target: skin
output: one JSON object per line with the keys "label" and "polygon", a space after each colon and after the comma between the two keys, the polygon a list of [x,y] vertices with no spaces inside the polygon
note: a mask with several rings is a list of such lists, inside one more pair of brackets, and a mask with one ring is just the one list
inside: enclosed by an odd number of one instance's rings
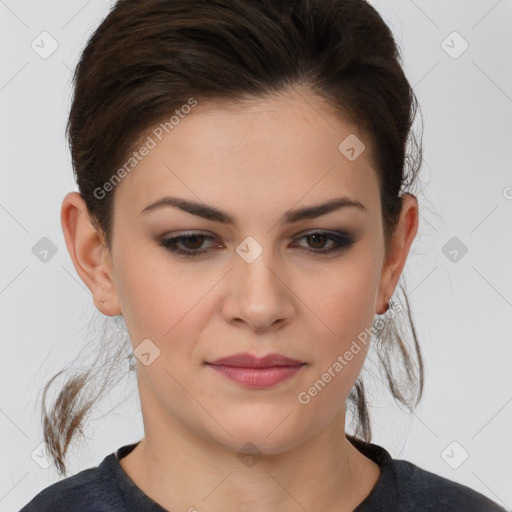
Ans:
{"label": "skin", "polygon": [[[389,257],[385,259],[379,189],[369,139],[311,91],[299,88],[245,103],[201,102],[115,187],[112,252],[84,214],[85,202],[73,191],[63,200],[61,216],[67,247],[76,270],[93,295],[98,309],[106,315],[123,315],[134,349],[147,337],[160,349],[160,355],[147,366],[136,361],[145,435],[138,447],[121,461],[122,468],[145,493],[168,510],[249,511],[352,510],[369,494],[379,476],[379,467],[353,447],[345,437],[346,399],[360,372],[369,346],[365,346],[306,406],[297,401],[298,393],[309,389],[365,329],[373,325],[374,315],[383,312],[398,282],[418,226],[418,204],[415,196],[405,193],[402,214],[393,238]],[[259,356],[276,352],[308,363],[294,377],[266,389],[247,388],[210,369],[205,362],[238,352],[249,352]],[[149,204],[167,195],[203,202],[228,212],[238,221],[232,226],[201,218],[169,206],[140,214]],[[366,212],[351,206],[291,225],[281,223],[287,209],[319,204],[345,195],[364,204]],[[173,254],[157,243],[160,236],[177,236],[189,230],[215,237],[179,245],[183,249],[209,251],[195,259]],[[302,233],[339,229],[354,235],[355,243],[327,256],[306,252],[334,246],[332,239],[310,239]],[[355,134],[367,147],[355,161],[349,161],[337,148],[349,134]],[[235,250],[250,235],[264,251],[249,264]],[[250,467],[242,463],[236,453],[249,441],[257,447],[260,459]]]}

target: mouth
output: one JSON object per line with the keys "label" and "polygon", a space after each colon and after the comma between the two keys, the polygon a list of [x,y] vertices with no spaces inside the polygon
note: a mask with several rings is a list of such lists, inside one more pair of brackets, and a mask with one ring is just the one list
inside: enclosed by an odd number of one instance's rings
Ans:
{"label": "mouth", "polygon": [[247,387],[258,388],[267,388],[289,379],[298,373],[307,363],[278,354],[270,354],[263,357],[259,357],[246,353],[229,356],[218,359],[212,362],[205,362],[208,366],[225,377]]}

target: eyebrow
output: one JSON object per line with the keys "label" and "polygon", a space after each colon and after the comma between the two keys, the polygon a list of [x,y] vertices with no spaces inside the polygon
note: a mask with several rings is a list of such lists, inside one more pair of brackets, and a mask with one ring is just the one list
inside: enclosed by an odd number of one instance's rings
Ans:
{"label": "eyebrow", "polygon": [[[144,208],[139,215],[164,207],[172,207],[177,208],[189,213],[212,221],[233,225],[235,224],[235,218],[228,213],[211,206],[196,202],[180,198],[166,196],[152,203]],[[283,217],[283,223],[288,224],[295,223],[303,220],[315,218],[329,213],[342,208],[353,207],[367,213],[366,207],[359,201],[346,197],[340,197],[331,200],[325,203],[286,211]]]}

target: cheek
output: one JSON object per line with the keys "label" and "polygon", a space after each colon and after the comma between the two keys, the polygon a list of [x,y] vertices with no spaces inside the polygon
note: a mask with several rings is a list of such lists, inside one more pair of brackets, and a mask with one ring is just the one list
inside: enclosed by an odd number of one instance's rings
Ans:
{"label": "cheek", "polygon": [[359,265],[344,267],[345,274],[324,284],[321,294],[315,286],[315,296],[311,292],[309,298],[315,306],[314,312],[321,320],[315,322],[315,330],[310,333],[316,349],[312,353],[313,364],[297,395],[297,401],[301,407],[306,407],[311,417],[318,417],[325,421],[326,410],[334,414],[342,407],[364,364],[371,340],[371,328],[374,320],[373,309],[376,281],[372,275],[372,270],[369,266],[362,264],[360,259]]}
{"label": "cheek", "polygon": [[361,254],[346,260],[344,265],[339,265],[339,272],[332,272],[322,277],[321,286],[310,287],[308,303],[314,304],[313,312],[319,320],[314,323],[316,332],[311,333],[315,343],[315,365],[311,369],[311,376],[309,380],[312,386],[320,378],[317,388],[327,385],[330,390],[320,393],[323,397],[318,400],[318,406],[347,395],[358,376],[364,363],[371,339],[370,333],[374,320],[374,305],[378,284],[378,271],[372,259]]}
{"label": "cheek", "polygon": [[203,274],[201,279],[197,279],[197,273],[191,266],[178,265],[172,262],[162,250],[153,247],[148,250],[137,250],[127,251],[116,267],[116,286],[125,322],[134,346],[147,337],[152,340],[162,349],[172,343],[174,352],[179,351],[179,345],[190,346],[190,340],[197,336],[203,327],[206,303],[205,298],[219,277],[215,273]]}
{"label": "cheek", "polygon": [[371,258],[356,254],[338,266],[322,273],[320,280],[318,273],[315,277],[315,283],[313,287],[310,280],[303,283],[303,295],[307,297],[305,301],[311,308],[312,313],[318,318],[317,325],[322,328],[326,338],[338,345],[357,337],[359,333],[372,324],[374,319],[374,305],[378,287],[378,271]]}
{"label": "cheek", "polygon": [[116,287],[124,319],[134,344],[140,339],[147,338],[161,338],[177,321],[183,301],[183,288],[179,281],[179,277],[171,275],[166,267],[155,261],[155,249],[150,251],[137,248],[137,243],[130,244],[127,237],[119,235],[120,239],[126,241],[118,245],[118,253],[123,255],[116,260]]}

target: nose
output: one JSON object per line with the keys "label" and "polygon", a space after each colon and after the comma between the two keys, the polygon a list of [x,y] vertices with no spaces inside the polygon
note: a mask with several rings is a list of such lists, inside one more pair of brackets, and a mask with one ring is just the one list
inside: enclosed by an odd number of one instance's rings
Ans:
{"label": "nose", "polygon": [[227,288],[223,310],[223,314],[226,321],[232,323],[245,323],[256,332],[261,332],[281,328],[292,320],[296,313],[295,296],[291,287],[287,273],[273,259],[270,252],[263,251],[253,262],[237,255],[235,259],[234,267],[227,277],[226,284]]}

